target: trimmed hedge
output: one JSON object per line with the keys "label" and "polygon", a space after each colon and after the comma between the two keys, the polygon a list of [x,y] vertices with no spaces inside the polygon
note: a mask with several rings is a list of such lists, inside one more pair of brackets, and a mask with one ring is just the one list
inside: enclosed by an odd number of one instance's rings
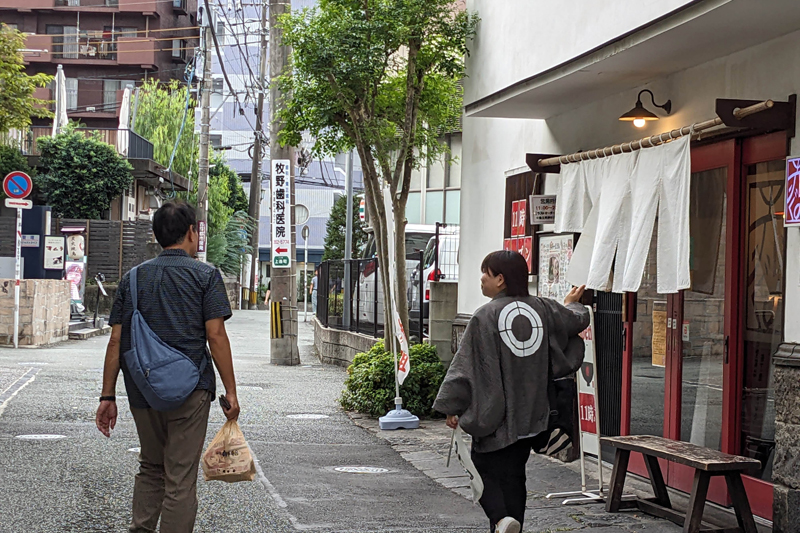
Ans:
{"label": "trimmed hedge", "polygon": [[[383,341],[379,341],[368,352],[357,354],[348,369],[348,375],[340,402],[345,409],[375,416],[382,416],[395,407],[394,401],[395,395],[394,362],[391,352],[386,351]],[[417,344],[410,347],[410,356],[411,370],[400,390],[404,408],[418,416],[437,416],[432,406],[445,375],[445,370],[437,355],[435,346],[427,344]]]}

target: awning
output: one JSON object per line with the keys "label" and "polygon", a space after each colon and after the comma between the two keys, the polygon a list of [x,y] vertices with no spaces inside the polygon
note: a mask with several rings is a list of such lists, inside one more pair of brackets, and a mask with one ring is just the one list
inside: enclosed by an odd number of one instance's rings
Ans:
{"label": "awning", "polygon": [[678,10],[555,67],[522,80],[465,106],[466,117],[532,118],[545,119],[671,74],[739,51],[795,31],[800,27],[800,9],[796,0],[703,0],[689,3]]}

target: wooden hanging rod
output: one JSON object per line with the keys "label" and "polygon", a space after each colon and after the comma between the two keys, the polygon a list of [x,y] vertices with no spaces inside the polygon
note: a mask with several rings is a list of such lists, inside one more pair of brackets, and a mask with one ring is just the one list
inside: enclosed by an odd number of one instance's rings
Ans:
{"label": "wooden hanging rod", "polygon": [[[723,124],[723,119],[719,117],[652,136],[629,142],[598,149],[547,158],[538,160],[538,167],[548,167],[599,158],[638,150],[649,147],[654,147],[669,141],[686,135],[700,132]],[[736,119],[740,120],[748,116],[771,109],[775,104],[772,100],[768,100],[743,108],[734,110],[733,114]]]}

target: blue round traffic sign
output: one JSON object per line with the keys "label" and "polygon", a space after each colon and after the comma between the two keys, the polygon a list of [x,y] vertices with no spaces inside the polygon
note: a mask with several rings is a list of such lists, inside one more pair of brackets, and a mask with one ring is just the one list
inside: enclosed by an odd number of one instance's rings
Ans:
{"label": "blue round traffic sign", "polygon": [[3,181],[3,190],[8,197],[15,199],[22,199],[28,196],[32,191],[33,186],[31,178],[26,173],[19,171],[15,171],[8,174]]}

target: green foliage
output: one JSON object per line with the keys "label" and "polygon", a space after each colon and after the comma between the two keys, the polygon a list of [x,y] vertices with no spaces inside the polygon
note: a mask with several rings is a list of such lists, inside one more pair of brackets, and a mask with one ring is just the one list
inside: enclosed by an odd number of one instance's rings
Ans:
{"label": "green foliage", "polygon": [[229,218],[223,231],[209,236],[208,243],[207,258],[209,262],[217,266],[225,273],[231,275],[238,275],[241,270],[244,255],[252,253],[253,249],[249,244],[256,222],[243,211],[238,211]]}
{"label": "green foliage", "polygon": [[[391,352],[386,351],[383,341],[378,341],[369,352],[357,354],[349,367],[344,389],[340,402],[344,408],[375,416],[381,416],[393,408],[395,394],[394,361]],[[417,344],[410,347],[410,360],[411,370],[400,390],[404,407],[417,416],[435,416],[432,406],[445,375],[445,370],[437,355],[435,346],[427,344]]]}
{"label": "green foliage", "polygon": [[75,132],[73,126],[68,126],[65,131],[54,137],[42,137],[38,141],[41,152],[40,164],[42,171],[35,179],[35,183],[46,197],[56,216],[81,219],[100,219],[105,211],[109,209],[112,201],[129,188],[133,181],[132,168],[128,161],[117,153],[114,147],[95,138],[86,138],[81,132]]}
{"label": "green foliage", "polygon": [[[154,144],[154,160],[164,166],[168,165],[182,123],[186,101],[187,85],[181,85],[175,80],[165,84],[155,79],[150,79],[140,87],[139,104],[134,131]],[[191,98],[184,128],[172,167],[172,170],[196,183],[196,163],[198,159],[199,147],[193,136],[195,120],[195,100]]]}
{"label": "green foliage", "polygon": [[[24,172],[30,176],[34,176],[34,169],[28,166],[27,158],[22,154],[20,150],[13,146],[0,145],[0,179],[2,179],[9,173],[13,171],[20,171]],[[0,187],[0,199],[6,196]]]}
{"label": "green foliage", "polygon": [[20,50],[25,48],[25,38],[21,32],[13,30],[4,24],[0,24],[0,133],[4,133],[13,128],[23,129],[30,125],[32,117],[44,118],[52,117],[52,113],[44,107],[49,102],[32,97],[34,90],[38,87],[46,87],[54,77],[41,73],[30,76],[25,73],[25,65]]}
{"label": "green foliage", "polygon": [[[347,199],[345,195],[338,197],[333,206],[326,227],[326,235],[324,244],[323,261],[334,259],[344,259],[345,242],[346,232],[346,205]],[[359,198],[354,196],[353,222],[352,226],[353,230],[352,241],[352,257],[357,258],[360,250],[366,242],[368,236],[364,231],[364,223],[361,222],[358,212]]]}
{"label": "green foliage", "polygon": [[[284,42],[293,47],[291,68],[278,78],[279,87],[287,97],[286,107],[278,116],[285,125],[279,136],[280,144],[298,146],[306,134],[316,140],[311,152],[316,156],[333,155],[355,148],[361,160],[365,186],[367,210],[372,217],[380,264],[388,265],[386,234],[400,230],[398,226],[389,227],[384,204],[384,184],[391,192],[391,209],[398,224],[404,220],[413,170],[430,161],[450,158],[441,134],[456,129],[462,110],[461,81],[465,75],[464,61],[478,22],[477,15],[458,9],[452,0],[320,0],[315,7],[280,16]],[[407,324],[405,263],[396,262],[398,304],[401,321]],[[396,255],[404,256],[404,239],[398,234]]]}

